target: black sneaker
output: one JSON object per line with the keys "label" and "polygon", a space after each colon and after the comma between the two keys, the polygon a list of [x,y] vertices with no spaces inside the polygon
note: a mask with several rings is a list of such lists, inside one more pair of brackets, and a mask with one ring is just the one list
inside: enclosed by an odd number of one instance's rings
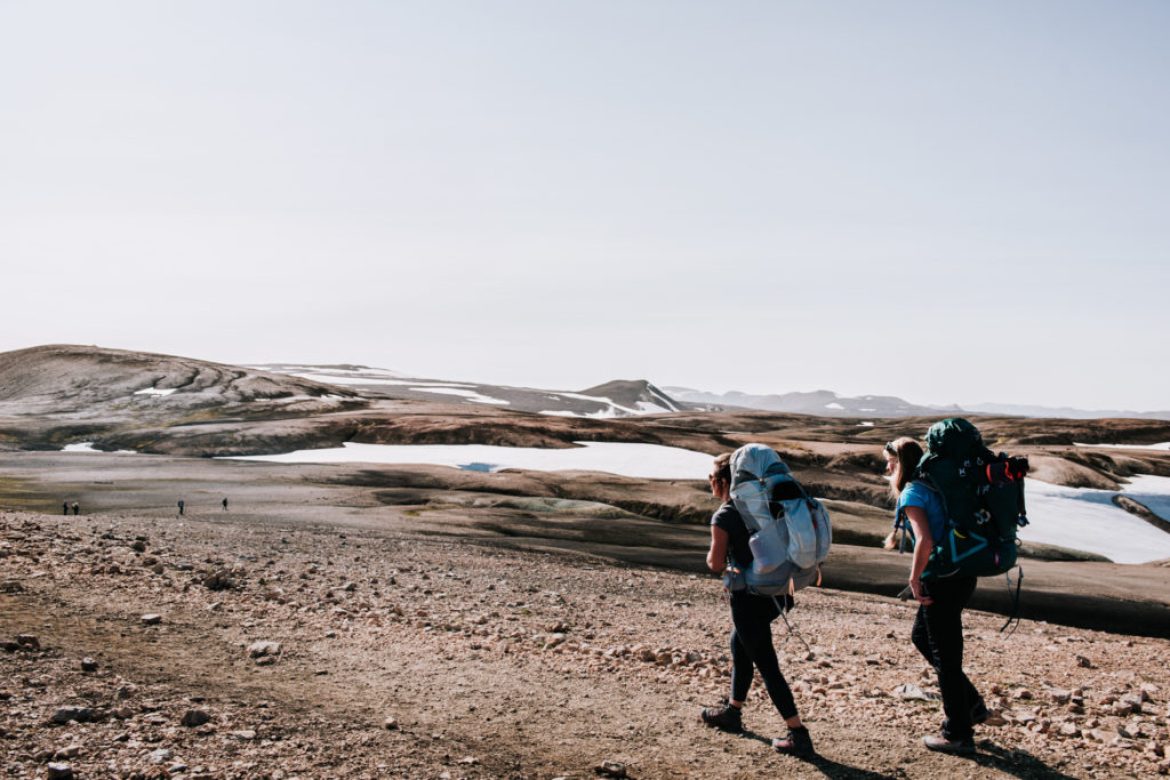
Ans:
{"label": "black sneaker", "polygon": [[927,735],[923,740],[925,747],[933,751],[951,754],[959,754],[964,755],[973,753],[975,750],[973,739],[969,737],[965,739],[950,739],[941,735]]}
{"label": "black sneaker", "polygon": [[707,725],[727,732],[738,733],[743,731],[741,710],[725,702],[724,706],[705,708],[701,711],[701,719]]}
{"label": "black sneaker", "polygon": [[814,755],[815,751],[807,727],[790,728],[787,737],[774,739],[771,744],[773,749],[785,754],[804,757]]}

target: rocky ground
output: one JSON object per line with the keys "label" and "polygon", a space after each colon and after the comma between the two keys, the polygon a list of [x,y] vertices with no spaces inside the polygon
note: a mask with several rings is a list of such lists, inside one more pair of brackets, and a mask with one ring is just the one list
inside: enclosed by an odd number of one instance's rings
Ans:
{"label": "rocky ground", "polygon": [[310,778],[359,777],[755,777],[763,770],[798,777],[1127,777],[1170,773],[1170,674],[1166,640],[1120,636],[1026,621],[1013,636],[1000,633],[1001,617],[969,611],[967,669],[996,711],[973,760],[930,754],[918,743],[941,719],[934,681],[908,640],[913,608],[890,598],[829,590],[802,592],[791,636],[778,624],[776,643],[821,757],[807,762],[773,753],[767,743],[783,726],[757,685],[744,718],[750,733],[739,738],[708,730],[696,719],[699,706],[716,702],[727,689],[727,612],[716,581],[699,575],[637,567],[571,552],[505,549],[489,538],[444,536],[434,522],[403,525],[401,507],[372,506],[357,513],[326,505],[309,512],[290,506],[179,518],[157,511],[115,511],[74,518],[24,512],[0,512],[0,767],[13,778],[67,777]]}

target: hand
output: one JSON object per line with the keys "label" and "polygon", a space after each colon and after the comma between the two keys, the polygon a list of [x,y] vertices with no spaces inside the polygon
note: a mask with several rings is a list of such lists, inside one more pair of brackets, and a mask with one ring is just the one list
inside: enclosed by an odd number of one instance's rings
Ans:
{"label": "hand", "polygon": [[923,590],[921,579],[917,577],[913,577],[908,581],[914,598],[921,604],[927,606],[933,604],[933,599],[926,595]]}

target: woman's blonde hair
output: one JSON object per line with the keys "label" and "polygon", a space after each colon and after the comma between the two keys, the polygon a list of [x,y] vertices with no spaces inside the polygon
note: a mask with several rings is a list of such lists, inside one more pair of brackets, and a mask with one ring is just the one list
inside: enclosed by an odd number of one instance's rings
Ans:
{"label": "woman's blonde hair", "polygon": [[885,445],[885,452],[895,455],[896,460],[891,473],[890,488],[892,497],[896,500],[904,488],[912,479],[917,466],[923,455],[923,449],[920,443],[912,437],[901,437],[890,442]]}

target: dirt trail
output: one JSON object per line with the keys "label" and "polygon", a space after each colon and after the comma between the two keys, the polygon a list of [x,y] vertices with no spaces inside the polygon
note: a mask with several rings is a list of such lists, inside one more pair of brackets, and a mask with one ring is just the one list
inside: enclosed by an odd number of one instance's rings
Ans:
{"label": "dirt trail", "polygon": [[[907,641],[910,607],[881,597],[831,591],[805,592],[794,618],[812,653],[780,627],[776,646],[822,757],[810,763],[774,754],[766,743],[783,728],[757,685],[747,713],[748,737],[712,733],[696,721],[699,706],[716,701],[726,691],[726,610],[711,579],[672,572],[637,569],[564,554],[540,554],[378,528],[377,509],[354,527],[281,518],[172,520],[124,514],[83,519],[0,513],[0,639],[31,632],[43,649],[3,652],[3,765],[12,777],[41,777],[57,750],[81,777],[588,777],[603,759],[623,763],[630,777],[753,777],[768,770],[796,777],[1073,777],[1145,775],[1167,768],[1169,674],[1163,662],[1169,643],[1026,623],[1010,641],[1000,636],[996,616],[969,614],[968,671],[1004,718],[1004,726],[983,729],[978,760],[929,755],[917,739],[938,726],[938,704],[898,698],[898,686],[911,684],[932,696],[933,682]],[[49,726],[46,721],[59,707],[93,707],[100,722]],[[245,649],[259,639],[282,644],[271,665],[258,665]],[[188,709],[206,710],[211,722],[191,729],[178,724]],[[204,585],[212,572],[223,572],[235,587],[216,591]],[[98,660],[95,674],[79,670],[84,655]],[[1070,712],[1067,696],[1083,697],[1083,712]],[[146,612],[163,616],[159,625],[142,625]]]}

